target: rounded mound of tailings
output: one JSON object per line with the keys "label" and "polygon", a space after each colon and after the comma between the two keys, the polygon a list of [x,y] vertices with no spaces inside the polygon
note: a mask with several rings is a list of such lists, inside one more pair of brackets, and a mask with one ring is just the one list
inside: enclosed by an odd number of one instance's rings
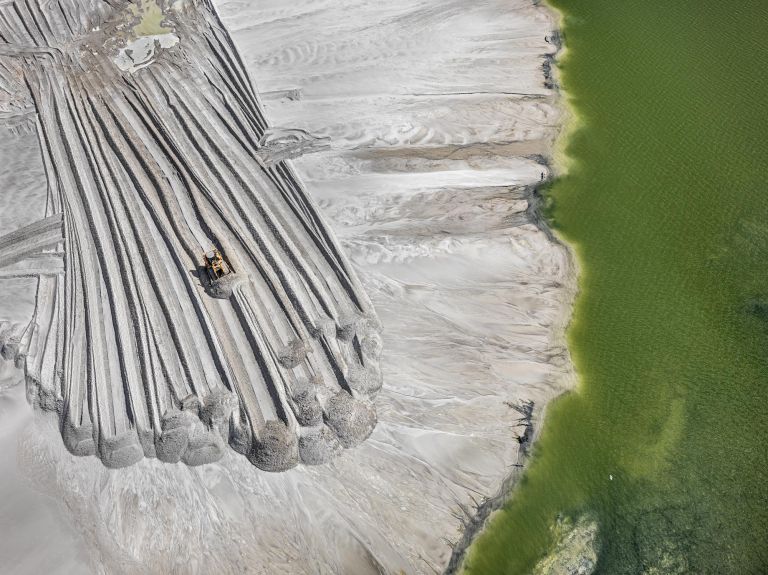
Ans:
{"label": "rounded mound of tailings", "polygon": [[355,335],[359,322],[359,317],[350,316],[348,317],[342,318],[336,329],[336,337],[343,341],[351,341]]}
{"label": "rounded mound of tailings", "polygon": [[278,354],[278,359],[281,365],[286,368],[293,368],[299,365],[306,357],[309,350],[303,341],[296,339],[291,342],[282,349]]}
{"label": "rounded mound of tailings", "polygon": [[316,320],[314,325],[309,328],[310,335],[315,338],[325,337],[329,339],[336,336],[336,325],[334,321],[328,318]]}
{"label": "rounded mound of tailings", "polygon": [[383,349],[383,341],[380,335],[374,331],[372,331],[364,337],[361,342],[361,348],[364,355],[368,358],[373,360],[377,360],[381,357]]}
{"label": "rounded mound of tailings", "polygon": [[179,462],[187,449],[189,442],[189,437],[197,419],[193,414],[187,411],[170,410],[163,416],[162,425],[162,431],[155,443],[157,458],[161,461],[169,463],[174,463]]}
{"label": "rounded mound of tailings", "polygon": [[229,299],[237,288],[245,281],[245,277],[236,273],[232,272],[218,279],[206,282],[204,286],[207,294],[212,297],[219,299]]}
{"label": "rounded mound of tailings", "polygon": [[31,373],[28,369],[25,376],[28,401],[34,406],[45,411],[54,411],[62,415],[63,410],[53,391],[43,386],[37,373]]}
{"label": "rounded mound of tailings", "polygon": [[334,458],[343,448],[337,436],[326,426],[322,426],[319,430],[311,432],[299,438],[299,455],[302,462],[307,465],[317,465],[325,463]]}
{"label": "rounded mound of tailings", "polygon": [[374,314],[369,315],[365,315],[363,319],[363,328],[364,337],[372,333],[381,333],[383,330],[383,326],[380,319]]}
{"label": "rounded mound of tailings", "polygon": [[354,398],[347,392],[342,390],[331,397],[326,406],[326,423],[336,434],[342,445],[347,448],[354,447],[371,435],[376,423],[376,414],[372,406]]}
{"label": "rounded mound of tailings", "polygon": [[281,422],[272,420],[267,422],[264,429],[259,438],[254,437],[252,447],[248,457],[249,461],[258,468],[267,471],[284,471],[296,466],[299,462],[298,449],[298,440],[295,434]]}
{"label": "rounded mound of tailings", "polygon": [[99,452],[100,458],[104,465],[109,468],[120,468],[132,465],[143,459],[144,455],[142,448],[137,435],[133,429],[117,436],[109,438],[102,437],[100,441]]}
{"label": "rounded mound of tailings", "polygon": [[238,404],[238,399],[236,395],[228,391],[220,389],[216,389],[209,395],[204,400],[203,404],[200,408],[200,418],[204,423],[210,427],[221,428],[228,421],[233,410],[237,408]]}
{"label": "rounded mound of tailings", "polygon": [[226,447],[220,435],[210,430],[198,420],[193,426],[189,433],[188,441],[188,445],[181,458],[184,463],[190,466],[196,466],[217,461],[223,457]]}
{"label": "rounded mound of tailings", "polygon": [[314,393],[310,390],[303,390],[293,397],[294,410],[297,421],[303,426],[309,427],[313,427],[321,423],[323,417],[322,408]]}
{"label": "rounded mound of tailings", "polygon": [[200,400],[197,395],[193,394],[189,394],[181,400],[181,410],[192,413],[198,415],[201,405]]}
{"label": "rounded mound of tailings", "polygon": [[93,425],[89,423],[81,426],[76,426],[66,419],[62,425],[61,433],[63,440],[65,446],[69,452],[76,456],[87,456],[96,454],[96,445],[93,436]]}
{"label": "rounded mound of tailings", "polygon": [[364,367],[354,364],[349,367],[347,375],[347,381],[349,385],[355,392],[370,396],[377,394],[380,390],[383,384],[383,376],[377,365],[370,363]]}

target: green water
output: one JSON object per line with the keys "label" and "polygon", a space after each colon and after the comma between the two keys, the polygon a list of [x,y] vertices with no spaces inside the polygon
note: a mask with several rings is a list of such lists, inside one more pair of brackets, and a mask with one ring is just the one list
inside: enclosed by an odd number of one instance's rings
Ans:
{"label": "green water", "polygon": [[155,35],[161,35],[174,31],[170,28],[162,27],[164,15],[156,0],[140,0],[140,4],[133,4],[129,6],[133,16],[138,17],[138,21],[133,28],[133,32],[137,37]]}
{"label": "green water", "polygon": [[565,146],[571,171],[548,191],[550,217],[559,233],[576,248],[583,272],[569,341],[581,382],[578,390],[555,403],[548,413],[532,465],[511,500],[473,547],[464,566],[471,575],[526,574],[552,546],[552,527],[557,516],[597,518],[599,526],[598,573],[607,575],[673,573],[750,575],[768,572],[768,173],[768,4],[765,0],[551,0],[564,15],[567,52],[561,63],[561,80],[581,125]]}

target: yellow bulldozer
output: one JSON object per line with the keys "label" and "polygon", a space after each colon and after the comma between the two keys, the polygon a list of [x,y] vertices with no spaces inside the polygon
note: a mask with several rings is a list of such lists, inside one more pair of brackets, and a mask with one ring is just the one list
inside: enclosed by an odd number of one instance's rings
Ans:
{"label": "yellow bulldozer", "polygon": [[215,248],[213,248],[204,254],[204,263],[210,281],[213,282],[230,273],[230,269],[224,260],[219,250]]}

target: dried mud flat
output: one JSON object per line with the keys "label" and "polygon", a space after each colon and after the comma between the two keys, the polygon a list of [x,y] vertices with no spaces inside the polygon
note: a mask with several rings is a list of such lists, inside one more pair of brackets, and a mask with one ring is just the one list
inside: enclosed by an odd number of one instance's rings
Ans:
{"label": "dried mud flat", "polygon": [[[174,2],[170,3],[78,2],[78,8],[17,0],[1,5],[4,46],[0,48],[6,91],[2,121],[12,145],[3,145],[0,235],[0,310],[2,355],[26,370],[28,395],[35,405],[58,412],[60,418],[26,416],[5,425],[4,436],[16,438],[19,481],[53,497],[59,518],[41,521],[23,547],[0,546],[10,561],[24,551],[46,561],[45,529],[71,533],[77,568],[109,573],[434,573],[446,566],[468,508],[496,493],[518,459],[517,414],[504,403],[534,402],[536,412],[567,383],[571,367],[561,338],[573,289],[569,254],[535,226],[536,185],[550,174],[544,163],[561,120],[547,71],[554,23],[548,12],[527,2],[296,2]],[[55,16],[35,12],[39,38],[22,38],[18,23],[37,9],[66,12],[59,31],[76,39],[77,49],[34,51],[33,45],[55,45]],[[212,244],[220,248],[234,271],[229,286],[206,286],[198,256]],[[57,61],[79,54],[77,75]],[[17,382],[22,373],[3,368],[3,384]],[[32,76],[23,86],[32,98],[19,98],[18,80]],[[23,521],[7,512],[2,523]]]}

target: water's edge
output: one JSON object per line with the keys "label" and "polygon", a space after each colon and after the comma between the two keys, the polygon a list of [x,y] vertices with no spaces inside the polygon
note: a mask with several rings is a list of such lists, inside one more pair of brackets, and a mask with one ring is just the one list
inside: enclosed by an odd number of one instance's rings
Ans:
{"label": "water's edge", "polygon": [[[567,291],[569,295],[568,313],[555,337],[565,345],[568,328],[573,315],[574,304],[578,293],[578,283],[580,264],[575,250],[552,230],[543,212],[544,204],[543,194],[566,169],[566,159],[563,151],[569,135],[573,129],[572,123],[573,115],[557,75],[557,63],[566,50],[562,24],[563,14],[543,0],[532,0],[533,5],[550,13],[552,21],[556,24],[546,41],[556,47],[553,53],[544,55],[541,69],[544,83],[556,93],[555,101],[560,109],[560,124],[556,141],[546,156],[541,157],[538,161],[547,167],[547,178],[531,188],[527,216],[534,225],[547,236],[550,241],[562,247],[567,255],[569,268]],[[453,552],[442,575],[456,575],[462,572],[464,561],[472,545],[489,525],[492,515],[503,508],[515,493],[515,489],[528,467],[529,456],[536,443],[546,416],[546,405],[535,406],[532,416],[528,418],[523,435],[528,435],[530,441],[520,451],[518,462],[504,479],[496,494],[478,501],[474,509],[461,507],[463,529],[458,541],[450,543]],[[568,393],[575,387],[577,380],[572,361],[568,353],[568,368],[563,394]]]}

